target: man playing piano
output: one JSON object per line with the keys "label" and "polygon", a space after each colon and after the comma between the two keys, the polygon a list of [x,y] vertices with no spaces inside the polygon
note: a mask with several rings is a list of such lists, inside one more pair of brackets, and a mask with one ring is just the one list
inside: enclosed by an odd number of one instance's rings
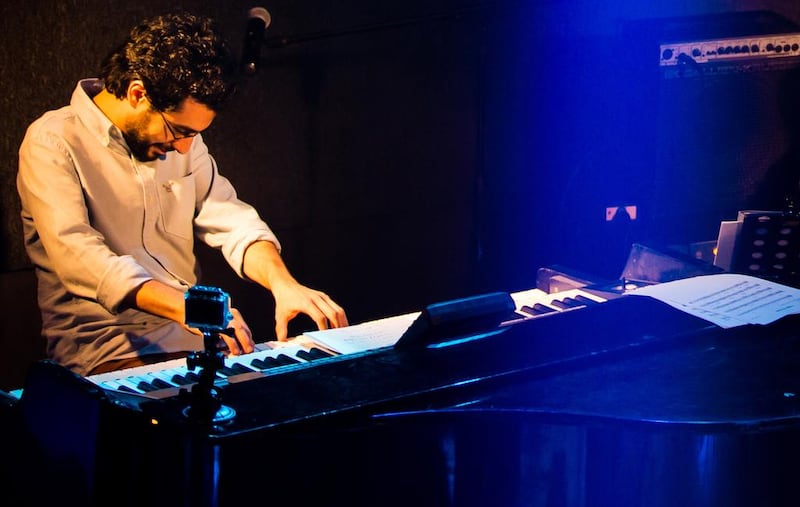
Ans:
{"label": "man playing piano", "polygon": [[[237,64],[211,20],[182,13],[153,18],[134,28],[126,41],[104,60],[100,78],[79,81],[68,106],[45,114],[30,126],[20,148],[17,185],[22,205],[22,218],[27,252],[36,268],[40,306],[48,357],[84,376],[164,360],[203,348],[201,333],[184,326],[184,293],[198,282],[193,237],[219,250],[238,275],[256,282],[274,294],[277,339],[287,339],[287,322],[302,312],[312,318],[319,328],[347,326],[345,311],[325,294],[297,283],[280,258],[278,239],[251,206],[239,200],[230,182],[221,175],[201,136],[233,91]],[[234,309],[231,325],[236,335],[223,337],[231,354],[251,353],[255,344],[242,314]]]}

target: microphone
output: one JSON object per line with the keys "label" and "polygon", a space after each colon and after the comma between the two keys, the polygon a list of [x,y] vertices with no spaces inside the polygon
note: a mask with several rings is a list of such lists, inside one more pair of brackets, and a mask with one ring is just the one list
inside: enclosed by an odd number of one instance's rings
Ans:
{"label": "microphone", "polygon": [[264,35],[266,28],[271,24],[271,17],[269,12],[264,7],[254,7],[249,10],[245,36],[242,53],[242,68],[245,74],[250,75],[255,74],[260,63],[260,53],[264,40]]}

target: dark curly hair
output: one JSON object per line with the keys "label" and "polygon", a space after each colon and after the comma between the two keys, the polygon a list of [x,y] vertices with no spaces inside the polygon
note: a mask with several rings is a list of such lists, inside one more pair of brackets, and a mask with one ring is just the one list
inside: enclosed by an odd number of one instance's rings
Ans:
{"label": "dark curly hair", "polygon": [[217,112],[236,88],[236,64],[227,42],[218,32],[216,23],[211,19],[182,12],[159,16],[146,20],[131,30],[127,39],[106,57],[101,66],[101,76],[108,91],[119,98],[125,98],[130,81],[140,79],[143,83],[150,101],[158,111],[174,110],[187,98],[191,97]]}

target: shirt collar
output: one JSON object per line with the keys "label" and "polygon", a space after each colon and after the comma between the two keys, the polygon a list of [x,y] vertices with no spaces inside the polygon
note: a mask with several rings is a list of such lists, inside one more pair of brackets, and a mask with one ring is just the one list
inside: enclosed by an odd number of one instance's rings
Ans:
{"label": "shirt collar", "polygon": [[98,93],[103,90],[104,86],[102,80],[94,78],[80,80],[72,94],[71,105],[83,124],[105,147],[119,146],[128,151],[121,130],[115,125],[105,115],[94,103],[92,99]]}

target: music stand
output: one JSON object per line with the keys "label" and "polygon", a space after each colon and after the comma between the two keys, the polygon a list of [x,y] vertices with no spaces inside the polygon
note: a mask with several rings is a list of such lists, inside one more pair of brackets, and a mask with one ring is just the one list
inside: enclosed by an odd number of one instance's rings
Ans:
{"label": "music stand", "polygon": [[395,344],[395,348],[400,349],[410,347],[421,347],[467,336],[475,336],[498,327],[514,310],[515,304],[510,294],[503,292],[497,292],[437,303],[426,306],[417,318]]}
{"label": "music stand", "polygon": [[[792,284],[796,283],[800,269],[800,218],[796,214],[777,211],[744,210],[739,212],[737,220],[729,229],[733,229],[734,238],[732,242],[728,241],[728,246],[724,246],[721,232],[718,249],[730,249],[730,263],[728,271]],[[726,251],[718,251],[718,257],[727,255]]]}

